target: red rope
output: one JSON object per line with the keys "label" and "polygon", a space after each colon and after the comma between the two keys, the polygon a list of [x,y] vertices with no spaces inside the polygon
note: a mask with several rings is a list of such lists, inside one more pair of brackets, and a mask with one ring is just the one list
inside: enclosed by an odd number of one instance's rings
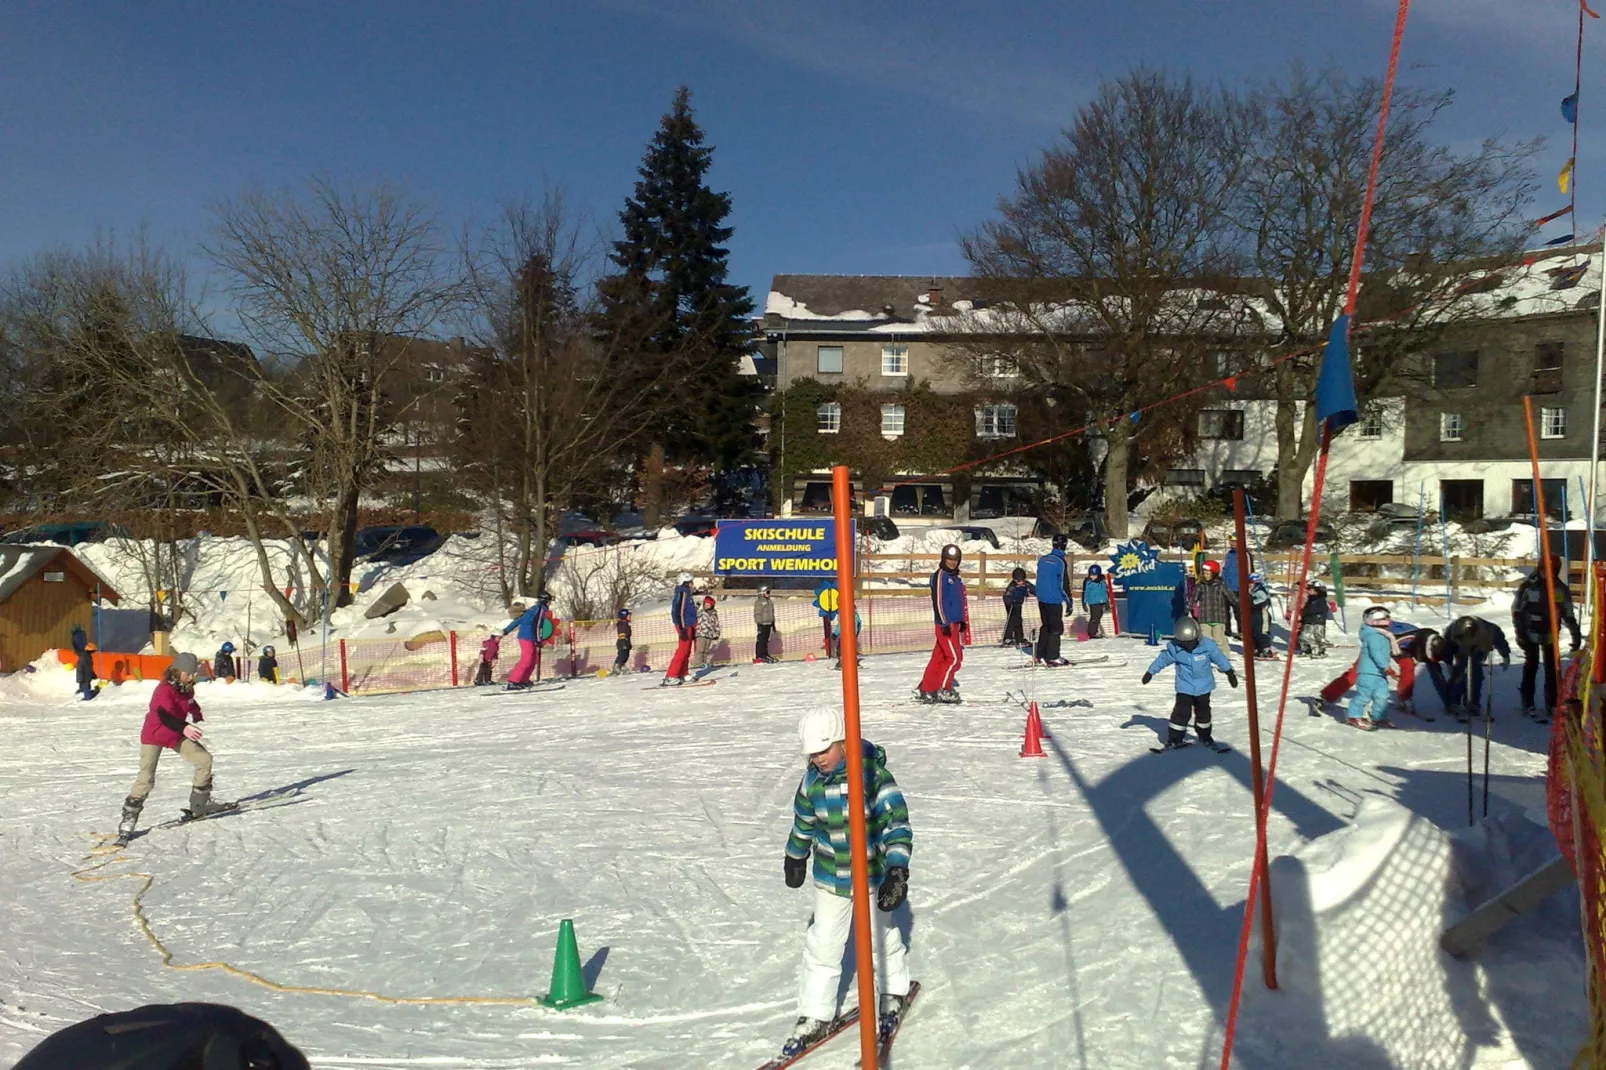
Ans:
{"label": "red rope", "polygon": [[[1324,426],[1313,484],[1310,513],[1290,617],[1290,631],[1262,801],[1256,817],[1256,849],[1246,896],[1231,997],[1224,1031],[1221,1070],[1229,1070],[1246,967],[1259,882],[1268,878],[1260,868],[1276,781],[1276,767],[1279,756],[1296,647],[1319,516],[1332,435],[1331,426]],[[1387,69],[1381,95],[1378,124],[1353,256],[1345,308],[1348,315],[1354,311],[1386,133],[1386,123],[1410,1],[1399,0]]]}

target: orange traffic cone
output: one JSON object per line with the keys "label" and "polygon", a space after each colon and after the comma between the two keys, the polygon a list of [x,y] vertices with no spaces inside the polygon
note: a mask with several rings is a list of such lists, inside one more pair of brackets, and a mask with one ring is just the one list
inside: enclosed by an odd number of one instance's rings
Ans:
{"label": "orange traffic cone", "polygon": [[1019,757],[1046,757],[1041,744],[1042,728],[1037,703],[1033,701],[1029,705],[1023,745]]}

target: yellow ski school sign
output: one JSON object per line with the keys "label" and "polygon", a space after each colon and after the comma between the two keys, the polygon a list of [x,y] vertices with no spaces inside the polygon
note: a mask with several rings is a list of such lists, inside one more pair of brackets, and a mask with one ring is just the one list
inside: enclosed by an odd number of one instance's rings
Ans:
{"label": "yellow ski school sign", "polygon": [[755,520],[720,521],[716,527],[714,573],[735,576],[833,576],[837,573],[835,519],[767,519]]}

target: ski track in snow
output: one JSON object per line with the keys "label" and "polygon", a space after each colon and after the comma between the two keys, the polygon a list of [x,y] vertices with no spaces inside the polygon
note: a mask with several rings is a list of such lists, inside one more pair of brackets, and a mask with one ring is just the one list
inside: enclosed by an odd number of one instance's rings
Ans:
{"label": "ski track in snow", "polygon": [[[9,1066],[48,1033],[100,1011],[182,999],[227,1002],[273,1023],[321,1068],[753,1067],[774,1053],[789,1029],[810,893],[784,887],[780,862],[800,773],[794,724],[804,706],[840,697],[840,677],[824,663],[749,667],[716,687],[649,697],[634,678],[572,682],[564,691],[485,703],[470,689],[320,703],[275,697],[205,706],[219,794],[230,799],[300,785],[298,804],[148,833],[107,868],[152,873],[143,908],[178,964],[223,960],[283,984],[360,990],[396,997],[538,997],[547,991],[558,921],[571,917],[603,1003],[562,1014],[531,1006],[409,1005],[268,990],[222,972],[168,970],[131,920],[136,880],[74,881],[95,833],[110,832],[135,769],[144,692],[109,692],[93,704],[10,703],[0,713],[0,799],[0,1066]],[[926,707],[907,702],[924,656],[870,657],[861,671],[865,737],[882,745],[908,798],[916,840],[909,905],[899,915],[925,995],[897,1043],[895,1067],[1186,1067],[1216,1064],[1253,841],[1243,691],[1216,691],[1216,733],[1236,750],[1148,754],[1171,708],[1171,675],[1137,686],[1152,651],[1137,639],[1099,643],[1129,661],[1021,676],[1016,652],[972,648],[961,676],[965,705]],[[1437,928],[1400,924],[1395,939],[1425,943],[1404,981],[1371,955],[1361,990],[1350,976],[1320,976],[1271,996],[1251,964],[1236,1066],[1485,1067],[1531,1064],[1505,1021],[1519,1011],[1563,1035],[1583,1020],[1582,984],[1531,993],[1532,1007],[1482,1000],[1483,966],[1449,964],[1430,947]],[[1447,829],[1465,826],[1464,729],[1399,717],[1411,732],[1358,733],[1298,701],[1342,670],[1351,651],[1340,647],[1333,658],[1296,663],[1270,837],[1273,858],[1345,827],[1363,802],[1384,797]],[[1495,722],[1493,814],[1538,806],[1546,730],[1510,715]],[[1092,707],[1044,710],[1047,759],[1018,758],[1024,714],[1003,695],[1026,685],[1041,701],[1087,699]],[[172,816],[185,801],[190,769],[167,755],[145,812],[146,827]],[[1411,996],[1409,1028],[1338,1009],[1396,997],[1402,983]],[[851,1068],[857,1048],[850,1038],[810,1056],[818,1070]],[[1282,664],[1259,664],[1268,730]],[[1515,709],[1515,672],[1495,675],[1496,709]],[[1438,709],[1424,677],[1417,700]]]}

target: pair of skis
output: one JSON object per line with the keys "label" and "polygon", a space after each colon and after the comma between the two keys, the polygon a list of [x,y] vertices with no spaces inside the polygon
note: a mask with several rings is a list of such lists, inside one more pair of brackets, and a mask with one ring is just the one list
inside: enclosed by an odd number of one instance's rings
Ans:
{"label": "pair of skis", "polygon": [[1109,654],[1104,654],[1085,658],[1066,659],[1066,665],[1050,665],[1033,662],[1005,666],[1006,669],[1015,670],[1036,668],[1046,671],[1061,668],[1068,668],[1109,662],[1111,659]]}
{"label": "pair of skis", "polygon": [[121,848],[152,831],[170,829],[189,824],[256,810],[269,809],[279,806],[292,804],[302,792],[295,790],[274,792],[266,795],[225,805],[221,808],[201,816],[194,816],[188,808],[182,809],[179,817],[156,823],[126,836],[119,835],[111,841],[110,847]]}
{"label": "pair of skis", "polygon": [[1196,740],[1191,737],[1185,737],[1183,741],[1174,745],[1153,747],[1149,748],[1150,753],[1158,754],[1182,750],[1197,744],[1206,749],[1211,750],[1218,754],[1231,752],[1233,748],[1229,745],[1218,741],[1210,741]]}
{"label": "pair of skis", "polygon": [[[826,1033],[817,1040],[794,1055],[778,1057],[761,1065],[757,1070],[781,1070],[793,1066],[840,1034],[856,1026],[860,1018],[860,1008],[856,1007],[834,1018]],[[920,982],[912,983],[897,1027],[887,1036],[879,1040],[878,1065],[884,1064],[901,1026],[920,991]],[[854,1065],[862,1066],[862,1062]]]}

